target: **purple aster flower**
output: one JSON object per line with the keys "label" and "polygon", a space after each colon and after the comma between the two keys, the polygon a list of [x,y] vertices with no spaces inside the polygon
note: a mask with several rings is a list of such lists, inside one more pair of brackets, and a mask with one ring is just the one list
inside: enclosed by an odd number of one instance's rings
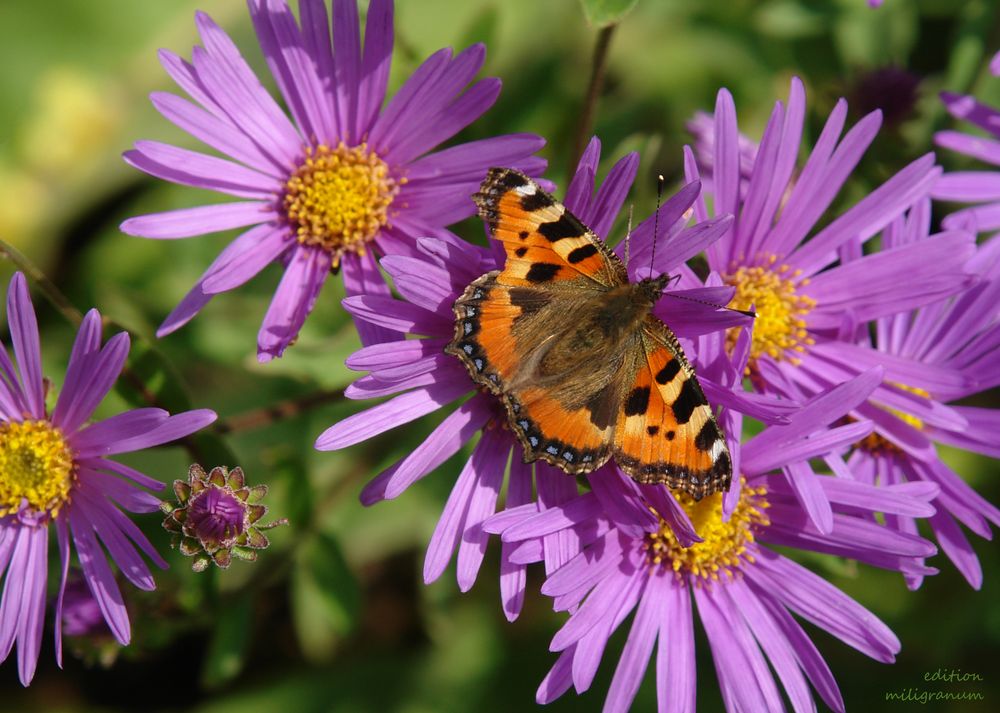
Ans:
{"label": "purple aster flower", "polygon": [[[941,176],[932,189],[932,197],[938,200],[975,204],[951,214],[941,222],[944,228],[960,228],[975,232],[986,232],[1000,229],[1000,171],[995,170],[951,172]],[[949,114],[988,133],[986,137],[954,131],[937,132],[934,137],[936,145],[962,153],[1000,168],[1000,111],[977,101],[974,97],[943,92],[941,96]],[[993,76],[1000,76],[1000,51],[991,60],[990,68]]]}
{"label": "purple aster flower", "polygon": [[[964,293],[915,310],[876,319],[873,338],[865,323],[856,331],[856,343],[840,345],[845,355],[853,355],[854,370],[881,363],[886,369],[887,383],[855,413],[874,422],[874,433],[858,443],[848,462],[852,474],[864,483],[892,484],[910,481],[926,481],[940,485],[936,514],[928,521],[940,547],[975,589],[982,585],[982,573],[977,556],[957,523],[986,539],[992,539],[990,524],[1000,527],[1000,510],[981,497],[939,458],[935,442],[1000,458],[1000,412],[994,409],[949,404],[1000,385],[1000,240],[994,238],[979,249],[969,266],[984,278]],[[887,248],[921,243],[927,239],[931,216],[930,200],[924,200],[904,217],[899,217],[886,229],[883,239]],[[903,532],[916,533],[916,524],[912,518],[886,515],[887,524]],[[923,577],[911,574],[906,580],[911,589],[919,586]],[[804,381],[799,382],[806,391],[821,384]]]}
{"label": "purple aster flower", "polygon": [[[817,394],[859,372],[855,344],[843,335],[854,335],[859,324],[941,300],[969,286],[978,278],[967,264],[975,252],[974,236],[962,230],[948,230],[914,243],[885,241],[880,251],[862,256],[862,246],[927,194],[940,173],[932,154],[919,158],[818,231],[813,230],[876,135],[881,121],[880,112],[869,113],[840,140],[847,112],[845,100],[837,103],[802,169],[795,170],[806,107],[802,82],[793,78],[787,107],[778,101],[764,132],[744,194],[738,191],[743,157],[732,98],[726,90],[720,91],[714,117],[714,154],[711,161],[714,212],[732,213],[736,218],[722,239],[707,248],[708,264],[737,290],[731,306],[756,311],[748,372],[761,391],[799,398],[792,384],[807,384],[806,395]],[[816,501],[801,501],[824,532],[832,523],[821,490],[815,490]],[[892,403],[899,389],[886,384],[877,388],[873,399]],[[686,148],[688,178],[697,178],[700,172],[692,152]],[[906,378],[890,364],[886,366],[886,380],[906,384]],[[703,200],[694,204],[699,220],[710,215]]]}
{"label": "purple aster flower", "polygon": [[[509,459],[511,463],[507,501],[508,507],[530,501],[534,471],[539,500],[545,506],[555,506],[577,494],[576,479],[549,465],[521,463],[522,449],[507,427],[507,417],[499,398],[478,389],[459,360],[443,351],[454,335],[453,303],[473,280],[501,265],[503,252],[425,238],[416,244],[423,257],[389,256],[381,261],[405,301],[375,295],[348,297],[343,304],[355,317],[387,329],[421,336],[406,341],[368,346],[347,359],[348,367],[371,372],[353,383],[344,393],[353,399],[395,395],[392,399],[337,423],[318,437],[316,448],[334,450],[353,445],[446,406],[475,391],[473,396],[451,411],[422,445],[368,483],[360,498],[365,505],[396,497],[447,459],[480,432],[481,437],[455,485],[429,545],[424,566],[425,582],[439,578],[458,547],[457,583],[464,592],[473,585],[489,538],[480,525],[495,509]],[[699,191],[693,183],[665,202],[659,211],[659,225],[663,227],[656,253],[658,268],[678,275],[679,285],[672,294],[699,300],[663,299],[653,311],[680,337],[690,359],[693,337],[748,322],[742,314],[713,307],[727,302],[734,290],[720,284],[704,286],[682,262],[704,250],[729,225],[728,217],[688,226],[684,217]],[[588,146],[566,194],[565,206],[599,235],[608,234],[637,171],[638,157],[632,153],[616,163],[595,195],[594,180],[601,147],[595,138]],[[790,407],[753,394],[737,393],[705,376],[699,379],[710,402],[770,421],[781,420]],[[507,547],[501,553],[501,588],[504,611],[511,620],[518,615],[523,595],[524,570],[510,561]],[[640,224],[631,234],[629,273],[647,275],[655,221],[652,216]],[[551,572],[564,561],[572,543],[563,535],[553,537],[545,562]]]}
{"label": "purple aster flower", "polygon": [[214,412],[199,409],[172,416],[159,408],[137,408],[89,425],[87,420],[112,387],[124,365],[130,347],[127,333],[117,334],[101,347],[101,316],[92,309],[82,322],[70,357],[64,384],[51,413],[46,407],[46,381],[42,378],[38,327],[24,276],[15,273],[8,290],[7,312],[17,369],[5,349],[0,349],[0,570],[6,573],[0,609],[0,651],[4,660],[16,642],[20,681],[27,686],[33,677],[39,653],[45,611],[50,526],[56,532],[62,570],[55,620],[56,657],[61,666],[64,598],[71,546],[75,547],[84,579],[114,637],[124,646],[130,639],[129,620],[119,587],[105,557],[105,549],[125,578],[141,589],[154,590],[154,580],[137,547],[161,568],[167,565],[142,533],[122,512],[154,512],[160,500],[135,486],[160,489],[163,484],[108,457],[166,443],[191,434],[215,420]]}
{"label": "purple aster flower", "polygon": [[[375,255],[415,255],[417,236],[434,236],[448,243],[459,240],[444,228],[475,212],[470,196],[490,165],[506,164],[534,174],[545,168],[543,160],[530,156],[545,143],[535,135],[509,135],[471,142],[429,154],[484,113],[497,98],[501,81],[491,77],[468,86],[484,62],[485,46],[475,45],[455,56],[446,48],[427,58],[383,109],[393,44],[393,5],[391,0],[371,0],[362,49],[356,0],[334,0],[331,26],[323,0],[301,0],[299,25],[284,0],[248,0],[261,49],[292,118],[266,92],[229,37],[205,13],[195,18],[203,45],[194,48],[191,63],[165,50],[159,55],[166,71],[195,102],[167,93],[154,93],[150,99],[167,119],[232,160],[144,140],[123,156],[128,163],[153,176],[176,183],[213,190],[243,200],[130,218],[121,227],[126,233],[157,239],[185,238],[235,228],[250,228],[228,245],[158,330],[160,337],[184,325],[216,294],[241,286],[273,261],[283,263],[285,271],[258,334],[258,358],[265,362],[281,354],[297,335],[329,273],[343,268],[347,294],[390,294],[376,266]],[[358,326],[365,344],[393,338],[389,332],[365,323]]]}
{"label": "purple aster flower", "polygon": [[[657,641],[656,686],[660,710],[695,711],[694,603],[709,643],[726,708],[733,711],[784,711],[775,673],[795,710],[814,710],[810,684],[830,708],[843,712],[844,702],[831,672],[793,613],[880,662],[892,662],[901,645],[893,633],[869,611],[817,575],[765,545],[846,556],[873,566],[916,574],[933,573],[919,559],[935,552],[933,544],[916,535],[893,531],[875,522],[874,512],[925,518],[935,512],[928,502],[938,491],[932,483],[912,483],[876,488],[868,484],[827,476],[811,476],[807,479],[823,490],[834,511],[829,533],[816,529],[789,481],[771,472],[779,467],[799,473],[811,457],[846,448],[858,432],[872,428],[863,421],[827,428],[863,400],[882,379],[875,369],[805,404],[786,425],[772,426],[731,452],[745,481],[730,515],[726,516],[721,493],[697,501],[659,486],[640,487],[610,468],[589,475],[591,491],[554,507],[531,503],[494,515],[483,528],[500,534],[514,564],[531,564],[547,554],[545,539],[561,535],[570,545],[561,568],[549,574],[542,588],[558,611],[570,611],[570,618],[553,639],[550,649],[561,654],[537,691],[538,703],[549,703],[573,686],[580,694],[591,685],[612,634],[634,610],[634,618],[606,699],[604,711],[626,711],[636,694]],[[686,536],[678,521],[688,521],[693,528]]]}

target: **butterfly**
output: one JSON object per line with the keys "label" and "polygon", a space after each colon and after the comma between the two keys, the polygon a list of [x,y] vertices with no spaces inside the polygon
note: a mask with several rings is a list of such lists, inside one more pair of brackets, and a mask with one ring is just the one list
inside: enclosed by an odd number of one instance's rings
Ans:
{"label": "butterfly", "polygon": [[589,473],[611,459],[637,483],[662,483],[690,494],[696,500],[729,487],[733,471],[725,438],[674,333],[650,312],[670,280],[664,275],[630,283],[624,264],[605,243],[562,205],[525,175],[513,169],[492,168],[473,199],[495,238],[504,244],[506,265],[473,281],[454,304],[455,334],[445,351],[461,359],[473,380],[503,400],[510,428],[523,446],[525,463],[541,459],[571,474]]}

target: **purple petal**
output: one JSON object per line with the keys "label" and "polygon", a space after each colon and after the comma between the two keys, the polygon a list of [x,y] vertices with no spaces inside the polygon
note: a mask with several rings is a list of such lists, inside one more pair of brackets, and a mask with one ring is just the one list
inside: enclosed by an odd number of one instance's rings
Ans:
{"label": "purple petal", "polygon": [[742,570],[761,598],[773,597],[807,620],[822,628],[854,648],[879,661],[892,662],[900,647],[899,641],[884,623],[852,599],[819,576],[784,558],[761,549],[753,566]]}
{"label": "purple petal", "polygon": [[372,0],[368,8],[364,38],[364,47],[358,88],[356,121],[355,130],[359,136],[366,134],[373,126],[385,97],[388,80],[393,46],[393,2],[389,0]]}
{"label": "purple petal", "polygon": [[97,603],[108,626],[118,642],[123,645],[128,645],[130,638],[130,625],[127,610],[103,551],[98,544],[91,525],[83,512],[76,508],[71,508],[69,515],[70,526],[79,561],[89,588]]}
{"label": "purple petal", "polygon": [[318,450],[336,450],[358,443],[403,424],[408,423],[449,403],[470,390],[471,383],[453,382],[444,382],[403,394],[375,407],[351,416],[330,427],[317,438],[315,446]]}
{"label": "purple petal", "polygon": [[479,470],[466,513],[457,562],[457,581],[461,592],[468,592],[474,583],[485,554],[489,536],[482,528],[482,522],[496,511],[496,505],[514,441],[510,435],[498,428],[485,431],[477,450],[482,450],[482,466]]}
{"label": "purple petal", "polygon": [[232,244],[240,243],[240,248],[233,248],[228,260],[209,270],[201,281],[201,289],[207,294],[215,294],[234,289],[244,284],[295,244],[291,239],[285,226],[274,224],[262,224],[252,228],[235,240]]}
{"label": "purple petal", "polygon": [[68,375],[60,401],[66,396],[64,411],[57,418],[53,415],[53,421],[66,433],[73,433],[88,419],[113,386],[124,367],[130,348],[130,340],[127,333],[120,333],[111,338],[100,353],[93,356],[86,365],[81,365],[80,373],[75,376],[75,380],[71,382]]}
{"label": "purple petal", "polygon": [[928,193],[931,186],[940,174],[940,169],[934,166],[934,154],[929,154],[908,165],[817,234],[803,246],[788,256],[787,262],[809,274],[814,273],[833,259],[833,251],[843,243],[858,236],[863,240],[879,231],[901,212]]}
{"label": "purple petal", "polygon": [[154,141],[140,141],[135,143],[135,149],[124,153],[122,158],[132,166],[152,176],[178,184],[211,190],[239,197],[262,201],[272,200],[281,186],[271,177],[236,163],[216,157]]}
{"label": "purple petal", "polygon": [[84,375],[91,373],[93,361],[101,351],[101,317],[96,309],[91,309],[85,316],[78,330],[71,353],[65,376],[64,385],[59,395],[52,417],[52,422],[57,425],[65,424],[67,412],[78,397],[85,382]]}
{"label": "purple petal", "polygon": [[[347,254],[342,260],[344,286],[347,296],[372,295],[387,298],[392,295],[379,270],[373,252],[367,250],[364,255]],[[354,320],[362,344],[369,345],[387,342],[398,342],[401,336],[398,332],[375,325],[359,318]]]}
{"label": "purple petal", "polygon": [[287,176],[287,166],[266,153],[261,147],[228,119],[219,116],[220,110],[207,111],[176,95],[164,92],[152,92],[149,97],[156,109],[169,121],[215,150],[280,181]]}
{"label": "purple petal", "polygon": [[300,247],[295,250],[269,306],[258,334],[258,361],[265,362],[282,355],[284,351],[297,337],[306,318],[312,310],[321,289],[329,273],[329,255],[321,249]]}
{"label": "purple petal", "polygon": [[149,214],[128,219],[121,224],[120,229],[127,234],[142,237],[162,239],[184,238],[269,222],[277,220],[278,216],[271,203],[252,201],[225,203]]}
{"label": "purple petal", "polygon": [[687,587],[668,575],[650,578],[648,596],[660,597],[664,602],[665,614],[659,622],[658,649],[656,675],[658,713],[694,713],[696,701],[695,647],[690,594]]}
{"label": "purple petal", "polygon": [[[441,423],[426,439],[401,461],[391,477],[385,484],[383,498],[392,499],[399,496],[415,482],[432,471],[453,455],[480,430],[494,413],[494,404],[490,397],[483,395],[477,395],[465,403],[444,419]],[[374,492],[367,488],[362,493],[362,502],[367,505],[371,504]]]}
{"label": "purple petal", "polygon": [[431,312],[418,306],[387,297],[363,295],[343,299],[343,306],[351,314],[370,323],[398,331],[409,333],[424,334],[428,336],[451,336],[454,331],[452,320],[439,313]]}
{"label": "purple petal", "polygon": [[831,534],[833,527],[833,514],[831,506],[819,481],[820,477],[814,473],[807,461],[790,462],[785,468],[784,472],[797,500],[803,508],[818,531],[825,535]]}
{"label": "purple petal", "polygon": [[302,140],[298,132],[240,54],[238,48],[220,27],[205,13],[197,12],[194,19],[205,48],[195,47],[192,53],[192,59],[197,75],[211,96],[232,119],[235,125],[242,127],[252,139],[276,158],[286,160],[301,151]]}
{"label": "purple petal", "polygon": [[588,215],[586,219],[580,217],[598,236],[607,236],[621,208],[635,179],[639,164],[639,156],[637,152],[631,152],[623,157],[610,169],[593,202],[593,216]]}
{"label": "purple petal", "polygon": [[38,329],[37,322],[24,275],[18,271],[11,279],[8,291],[7,308],[7,317],[9,329],[20,374],[24,397],[31,415],[39,419],[45,418],[45,404]]}
{"label": "purple petal", "polygon": [[[503,611],[508,621],[514,621],[520,614],[524,600],[526,584],[526,567],[512,561],[513,545],[509,543],[501,543],[500,576],[500,592]],[[519,458],[515,457],[511,460],[505,508],[512,509],[532,502],[532,466],[523,463]],[[483,529],[487,529],[484,522]]]}
{"label": "purple petal", "polygon": [[945,555],[951,560],[962,575],[973,589],[978,590],[982,587],[983,577],[982,569],[975,552],[957,524],[947,514],[937,513],[929,519],[936,539]]}
{"label": "purple petal", "polygon": [[[646,591],[640,599],[636,613],[608,692],[604,708],[605,711],[628,711],[637,692],[645,672],[656,641],[660,623],[664,617],[666,603],[662,597],[655,595],[659,593],[651,591],[652,587],[647,583]],[[658,577],[672,576],[661,573]],[[653,575],[650,580],[657,578]]]}

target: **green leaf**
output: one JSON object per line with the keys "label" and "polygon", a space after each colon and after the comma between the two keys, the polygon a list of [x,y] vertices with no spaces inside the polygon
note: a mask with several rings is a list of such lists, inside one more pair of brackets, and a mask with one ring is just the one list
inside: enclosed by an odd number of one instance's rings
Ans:
{"label": "green leaf", "polygon": [[357,620],[360,609],[360,590],[357,580],[348,565],[338,542],[328,534],[318,534],[308,541],[300,552],[292,577],[292,594],[293,616],[299,641],[305,655],[314,661],[321,662],[329,658],[339,640],[352,630]]}
{"label": "green leaf", "polygon": [[584,12],[589,23],[597,28],[617,23],[634,8],[639,0],[581,0]]}
{"label": "green leaf", "polygon": [[235,677],[242,671],[249,646],[252,623],[252,602],[249,595],[238,595],[225,603],[221,608],[208,648],[202,670],[202,684],[207,688],[218,688]]}

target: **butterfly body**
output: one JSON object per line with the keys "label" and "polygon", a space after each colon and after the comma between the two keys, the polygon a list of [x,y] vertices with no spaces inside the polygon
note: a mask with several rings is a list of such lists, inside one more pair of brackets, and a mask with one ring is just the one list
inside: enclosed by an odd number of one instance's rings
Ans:
{"label": "butterfly body", "polygon": [[651,311],[667,285],[666,275],[631,283],[623,264],[602,241],[526,176],[510,169],[492,169],[475,200],[497,239],[503,242],[508,256],[503,270],[492,271],[472,282],[455,304],[456,334],[446,351],[462,360],[473,379],[503,400],[511,428],[524,448],[525,462],[541,459],[573,474],[591,472],[611,459],[638,482],[665,483],[699,497],[729,487],[731,466],[725,441],[675,335]]}

